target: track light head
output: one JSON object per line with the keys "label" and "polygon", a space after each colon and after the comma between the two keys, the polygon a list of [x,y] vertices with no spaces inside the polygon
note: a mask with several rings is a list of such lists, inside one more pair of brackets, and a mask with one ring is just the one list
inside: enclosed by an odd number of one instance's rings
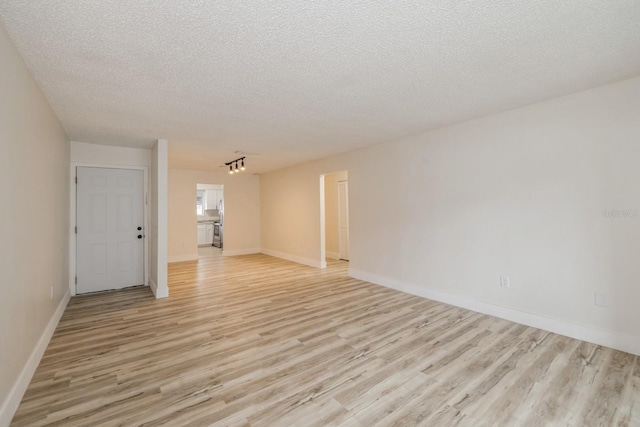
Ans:
{"label": "track light head", "polygon": [[[244,161],[245,157],[241,157],[241,158],[236,159],[229,162],[226,162],[225,165],[229,166],[229,174],[239,173],[240,171],[244,171],[245,169]],[[240,168],[239,166],[239,161],[241,164]]]}

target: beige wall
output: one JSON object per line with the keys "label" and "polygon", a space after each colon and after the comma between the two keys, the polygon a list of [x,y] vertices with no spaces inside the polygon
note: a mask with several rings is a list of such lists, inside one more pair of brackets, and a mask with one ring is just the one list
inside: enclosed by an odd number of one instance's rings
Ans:
{"label": "beige wall", "polygon": [[89,165],[110,166],[138,166],[147,167],[151,166],[151,149],[135,148],[94,144],[75,141],[71,141],[71,148],[70,161],[74,163]]}
{"label": "beige wall", "polygon": [[247,173],[231,175],[225,172],[194,171],[170,169],[168,189],[169,199],[168,221],[169,227],[168,258],[170,262],[197,258],[197,220],[195,206],[197,184],[224,184],[224,205],[225,209],[224,224],[224,254],[229,255],[260,252],[260,177]]}
{"label": "beige wall", "polygon": [[0,26],[0,183],[0,385],[0,425],[8,424],[39,360],[38,351],[43,350],[68,295],[69,167],[69,142],[59,122],[2,27]]}
{"label": "beige wall", "polygon": [[[640,185],[640,119],[640,77],[517,109],[393,142],[262,175],[261,179],[262,247],[266,252],[287,254],[291,257],[320,263],[319,175],[338,170],[349,170],[351,259],[350,272],[357,277],[546,328],[640,353],[640,312],[635,305],[640,299]],[[606,293],[610,304],[606,308],[594,306],[594,292]],[[510,276],[511,288],[500,289],[499,276]]]}
{"label": "beige wall", "polygon": [[322,232],[320,226],[321,217],[320,192],[320,176],[342,170],[347,170],[348,156],[341,156],[261,175],[260,187],[261,199],[261,242],[262,252],[320,268],[322,264],[320,244]]}
{"label": "beige wall", "polygon": [[326,256],[328,258],[339,259],[339,240],[338,217],[338,182],[347,180],[348,176],[347,171],[325,174],[324,192],[325,198],[325,234]]}

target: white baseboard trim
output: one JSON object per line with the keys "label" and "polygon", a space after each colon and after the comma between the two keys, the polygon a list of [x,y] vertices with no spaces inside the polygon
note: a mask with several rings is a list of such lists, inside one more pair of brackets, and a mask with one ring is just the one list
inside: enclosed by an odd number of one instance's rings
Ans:
{"label": "white baseboard trim", "polygon": [[164,287],[165,288],[159,288],[155,282],[150,277],[149,282],[149,286],[151,289],[156,299],[165,298],[169,296],[168,292],[168,288]]}
{"label": "white baseboard trim", "polygon": [[198,260],[199,256],[196,252],[195,254],[177,255],[168,257],[168,263],[178,262],[191,261]]}
{"label": "white baseboard trim", "polygon": [[66,308],[71,296],[68,288],[65,294],[59,304],[49,321],[41,336],[23,368],[17,380],[11,389],[7,398],[0,407],[0,426],[9,426],[11,421],[34,374],[55,330]]}
{"label": "white baseboard trim", "polygon": [[261,253],[261,249],[259,248],[250,248],[246,249],[241,249],[229,250],[223,249],[222,253],[223,255],[224,256],[234,256],[245,255]]}
{"label": "white baseboard trim", "polygon": [[326,268],[326,261],[314,260],[290,254],[280,252],[269,249],[262,248],[261,253],[283,259],[305,265],[321,269]]}
{"label": "white baseboard trim", "polygon": [[338,260],[340,259],[340,254],[338,253],[326,251],[325,254],[326,258],[328,258]]}
{"label": "white baseboard trim", "polygon": [[533,327],[576,339],[593,343],[640,356],[640,337],[613,331],[598,329],[536,314],[521,311],[467,298],[428,289],[418,286],[401,282],[395,279],[350,268],[349,276],[354,278],[433,300],[511,321],[517,323]]}

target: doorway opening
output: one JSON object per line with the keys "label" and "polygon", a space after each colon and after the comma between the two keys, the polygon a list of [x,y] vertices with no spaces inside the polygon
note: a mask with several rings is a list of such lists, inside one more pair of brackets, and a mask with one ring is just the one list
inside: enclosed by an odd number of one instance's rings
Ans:
{"label": "doorway opening", "polygon": [[196,214],[197,239],[199,258],[221,255],[224,244],[224,185],[220,184],[210,184],[198,183],[196,186],[196,198],[195,202]]}
{"label": "doorway opening", "polygon": [[340,260],[349,261],[350,257],[349,230],[349,220],[348,170],[321,175],[321,261],[325,263],[328,260]]}

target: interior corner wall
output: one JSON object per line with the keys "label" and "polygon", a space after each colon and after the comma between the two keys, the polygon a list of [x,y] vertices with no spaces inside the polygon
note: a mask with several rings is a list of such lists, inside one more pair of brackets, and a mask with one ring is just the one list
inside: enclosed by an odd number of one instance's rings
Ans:
{"label": "interior corner wall", "polygon": [[247,173],[243,173],[231,175],[225,172],[213,171],[197,171],[174,169],[169,169],[168,193],[170,202],[168,212],[168,261],[173,262],[197,259],[198,255],[197,233],[196,196],[196,184],[222,184],[224,188],[224,194],[223,255],[236,255],[260,252],[260,176]]}
{"label": "interior corner wall", "polygon": [[33,374],[68,300],[69,160],[69,142],[60,123],[1,25],[0,26],[0,150],[0,201],[0,282],[2,289],[0,306],[0,425],[8,425]]}
{"label": "interior corner wall", "polygon": [[[396,141],[261,175],[262,246],[265,253],[284,254],[289,258],[320,262],[319,190],[318,175],[339,170],[349,170],[350,244],[350,274],[373,282],[452,303],[635,353],[640,355],[640,315],[635,303],[640,300],[640,262],[640,167],[640,77],[443,128]],[[594,306],[594,293],[607,294],[608,307]],[[510,276],[510,289],[499,288],[499,276]]]}
{"label": "interior corner wall", "polygon": [[321,225],[320,176],[348,168],[340,166],[348,156],[337,157],[309,163],[261,175],[260,195],[261,217],[261,241],[263,253],[320,268],[325,263],[321,251]]}

